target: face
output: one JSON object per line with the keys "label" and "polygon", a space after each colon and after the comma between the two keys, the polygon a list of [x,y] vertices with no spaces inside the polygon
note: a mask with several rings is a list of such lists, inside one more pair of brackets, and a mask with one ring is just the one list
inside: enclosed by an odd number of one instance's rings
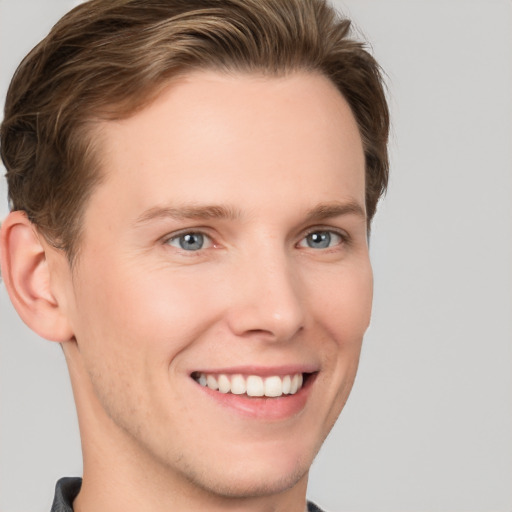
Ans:
{"label": "face", "polygon": [[299,73],[282,78],[196,72],[171,85],[154,104],[125,121],[104,123],[98,131],[102,141],[105,179],[92,194],[85,216],[81,252],[67,290],[67,314],[76,338],[77,351],[69,351],[73,377],[82,395],[77,405],[87,440],[93,437],[115,458],[128,451],[136,457],[138,470],[165,473],[167,478],[186,481],[208,492],[226,496],[253,496],[280,492],[306,481],[310,464],[345,403],[355,376],[363,335],[369,323],[372,295],[372,275],[368,255],[365,206],[364,157],[357,125],[344,99],[325,77]]}

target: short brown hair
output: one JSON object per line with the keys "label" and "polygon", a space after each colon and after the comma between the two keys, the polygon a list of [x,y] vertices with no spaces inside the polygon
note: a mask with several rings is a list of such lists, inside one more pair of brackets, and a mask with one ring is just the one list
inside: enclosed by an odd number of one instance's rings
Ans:
{"label": "short brown hair", "polygon": [[11,210],[25,210],[30,219],[53,245],[65,250],[72,262],[78,243],[82,217],[88,197],[101,176],[93,129],[98,121],[128,117],[148,104],[174,76],[202,68],[233,72],[256,72],[275,76],[298,70],[318,72],[332,80],[352,109],[362,138],[366,162],[366,204],[369,226],[379,198],[386,188],[388,177],[387,141],[389,128],[389,117],[379,65],[361,43],[351,38],[350,21],[341,17],[323,0],[92,0],[78,6],[60,20],[45,39],[34,48],[21,63],[13,78],[7,96],[4,120],[1,127],[1,157],[6,166]]}

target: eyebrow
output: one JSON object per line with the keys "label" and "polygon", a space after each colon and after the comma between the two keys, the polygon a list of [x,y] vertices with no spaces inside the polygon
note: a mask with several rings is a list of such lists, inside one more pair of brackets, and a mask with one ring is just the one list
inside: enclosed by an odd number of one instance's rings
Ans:
{"label": "eyebrow", "polygon": [[144,224],[150,221],[159,219],[192,220],[222,219],[235,220],[241,216],[241,212],[234,208],[215,205],[210,205],[200,206],[188,205],[181,207],[163,207],[159,206],[151,208],[142,213],[136,220],[136,224]]}
{"label": "eyebrow", "polygon": [[308,222],[323,220],[336,217],[348,215],[354,215],[363,219],[366,220],[366,213],[364,208],[356,201],[345,202],[337,202],[322,203],[316,206],[307,212],[306,218]]}
{"label": "eyebrow", "polygon": [[[135,225],[145,224],[151,221],[161,219],[188,220],[200,220],[217,219],[236,220],[243,216],[239,210],[235,208],[218,205],[209,205],[201,206],[188,205],[181,207],[159,206],[151,208],[143,212],[137,219]],[[345,203],[341,202],[336,202],[322,203],[309,210],[306,215],[306,222],[313,222],[346,215],[355,215],[366,220],[366,214],[364,209],[357,201],[350,201]]]}

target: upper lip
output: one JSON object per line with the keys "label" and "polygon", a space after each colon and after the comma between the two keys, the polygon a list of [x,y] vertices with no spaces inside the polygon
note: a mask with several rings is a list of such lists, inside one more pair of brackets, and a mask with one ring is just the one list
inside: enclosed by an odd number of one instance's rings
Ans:
{"label": "upper lip", "polygon": [[315,364],[288,364],[290,365],[268,366],[244,365],[219,368],[201,368],[193,370],[191,374],[201,373],[214,375],[219,374],[233,375],[237,374],[248,375],[256,375],[264,377],[273,376],[281,376],[292,375],[302,373],[313,373],[319,371],[319,366]]}

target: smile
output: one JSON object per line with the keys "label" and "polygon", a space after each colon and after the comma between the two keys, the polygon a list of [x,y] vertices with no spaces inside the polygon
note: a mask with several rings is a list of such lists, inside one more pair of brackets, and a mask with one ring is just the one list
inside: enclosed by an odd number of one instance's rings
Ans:
{"label": "smile", "polygon": [[273,398],[285,395],[294,395],[303,387],[304,377],[302,373],[298,373],[280,376],[275,375],[263,377],[258,375],[226,374],[211,374],[199,372],[195,372],[191,375],[201,386],[206,387],[212,390],[225,394],[245,395],[249,397],[269,397]]}

